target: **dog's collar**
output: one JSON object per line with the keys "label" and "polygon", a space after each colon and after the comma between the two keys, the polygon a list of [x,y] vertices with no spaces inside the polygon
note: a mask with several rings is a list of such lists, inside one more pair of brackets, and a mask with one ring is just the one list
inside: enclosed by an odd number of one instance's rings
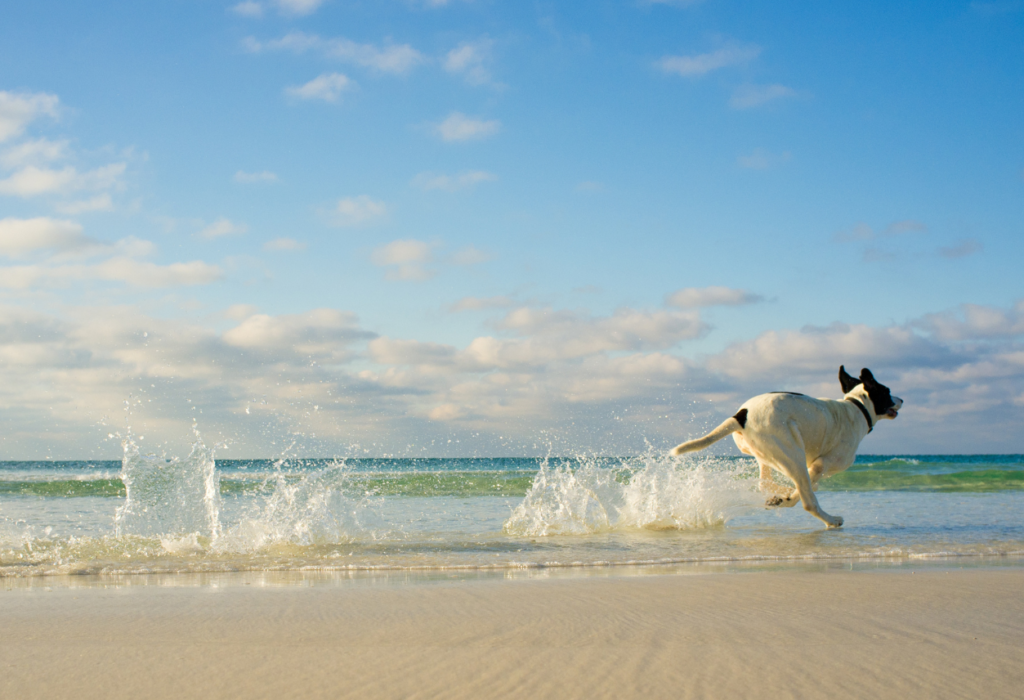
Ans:
{"label": "dog's collar", "polygon": [[852,402],[860,411],[863,415],[868,425],[869,431],[868,429],[869,434],[873,429],[873,424],[870,415],[864,405],[857,399],[848,397],[846,400]]}

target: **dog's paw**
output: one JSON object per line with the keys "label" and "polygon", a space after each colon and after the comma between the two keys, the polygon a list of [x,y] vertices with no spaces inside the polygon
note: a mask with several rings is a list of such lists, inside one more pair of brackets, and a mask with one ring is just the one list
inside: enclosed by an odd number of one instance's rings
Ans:
{"label": "dog's paw", "polygon": [[844,522],[843,517],[835,516],[831,522],[827,525],[827,529],[837,529],[842,527]]}
{"label": "dog's paw", "polygon": [[778,507],[783,505],[785,501],[781,496],[776,495],[767,499],[765,503],[766,507]]}

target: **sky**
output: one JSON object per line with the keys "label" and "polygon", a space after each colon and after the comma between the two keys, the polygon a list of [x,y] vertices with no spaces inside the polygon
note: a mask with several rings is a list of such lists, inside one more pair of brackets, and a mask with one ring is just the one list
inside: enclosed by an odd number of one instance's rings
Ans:
{"label": "sky", "polygon": [[864,439],[862,454],[1024,453],[1024,2],[774,3],[731,1],[271,0],[5,3],[0,34],[0,459],[117,459],[128,431],[154,453],[181,454],[197,429],[222,458],[299,456],[499,456],[661,450],[704,433],[757,393],[780,389],[839,399],[838,367],[868,368],[906,402],[900,416]]}

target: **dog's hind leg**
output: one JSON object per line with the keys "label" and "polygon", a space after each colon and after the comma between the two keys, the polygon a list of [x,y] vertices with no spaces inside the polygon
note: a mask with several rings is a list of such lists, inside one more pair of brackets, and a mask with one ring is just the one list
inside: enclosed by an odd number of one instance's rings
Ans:
{"label": "dog's hind leg", "polygon": [[[796,493],[805,510],[821,520],[831,529],[841,527],[843,523],[843,518],[828,514],[821,508],[815,495],[798,430],[794,427],[793,434],[798,444],[787,445],[781,440],[774,441],[772,452],[774,458],[773,463],[791,479],[796,487]],[[786,501],[791,500],[792,496],[777,505],[786,505]]]}
{"label": "dog's hind leg", "polygon": [[[801,500],[798,489],[787,489],[780,485],[773,483],[773,487],[765,488],[762,484],[761,491],[771,490],[774,494],[784,494],[773,496],[766,501],[766,506],[773,507],[792,507]],[[818,488],[818,483],[823,475],[823,461],[820,459],[811,464],[808,469],[812,491],[817,492]],[[766,479],[764,469],[762,466],[761,479]]]}
{"label": "dog's hind leg", "polygon": [[740,433],[733,433],[734,441],[741,452],[754,457],[759,467],[759,477],[758,490],[763,493],[769,493],[774,494],[766,502],[766,506],[779,506],[790,507],[799,501],[799,497],[786,502],[791,496],[791,492],[796,493],[791,489],[787,488],[773,479],[771,474],[772,470],[768,462],[754,451]]}
{"label": "dog's hind leg", "polygon": [[769,507],[791,507],[800,501],[797,491],[777,482],[772,478],[771,469],[767,462],[757,457],[759,468],[759,481],[758,488],[760,492],[773,494],[766,501],[765,505]]}

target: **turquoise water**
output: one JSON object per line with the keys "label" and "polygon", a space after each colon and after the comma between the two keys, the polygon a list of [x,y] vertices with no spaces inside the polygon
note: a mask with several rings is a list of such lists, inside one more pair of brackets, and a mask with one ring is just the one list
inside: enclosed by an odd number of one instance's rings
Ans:
{"label": "turquoise water", "polygon": [[247,571],[473,570],[627,566],[689,562],[855,560],[919,560],[946,557],[1016,557],[1024,555],[1024,455],[861,455],[848,471],[824,481],[818,496],[824,509],[845,519],[843,529],[830,531],[801,509],[767,509],[757,487],[757,467],[749,458],[691,455],[681,460],[658,453],[621,457],[430,459],[346,459],[219,460],[199,439],[186,457],[144,455],[129,439],[122,462],[0,462],[0,576]]}
{"label": "turquoise water", "polygon": [[[525,496],[543,462],[550,468],[578,465],[579,458],[470,458],[456,459],[422,458],[414,459],[345,459],[350,484],[383,496]],[[859,455],[853,467],[822,482],[821,491],[991,492],[1024,490],[1024,455]],[[9,461],[0,463],[0,497],[11,495],[55,497],[125,497],[126,491],[121,476],[121,461]],[[221,495],[264,492],[268,487],[267,475],[275,473],[277,460],[216,460]],[[294,459],[282,463],[287,480],[295,480],[333,464],[333,459]],[[636,458],[604,458],[590,460],[602,467],[620,471],[619,478],[627,481]],[[746,457],[721,457],[719,462],[749,467],[754,463]]]}

